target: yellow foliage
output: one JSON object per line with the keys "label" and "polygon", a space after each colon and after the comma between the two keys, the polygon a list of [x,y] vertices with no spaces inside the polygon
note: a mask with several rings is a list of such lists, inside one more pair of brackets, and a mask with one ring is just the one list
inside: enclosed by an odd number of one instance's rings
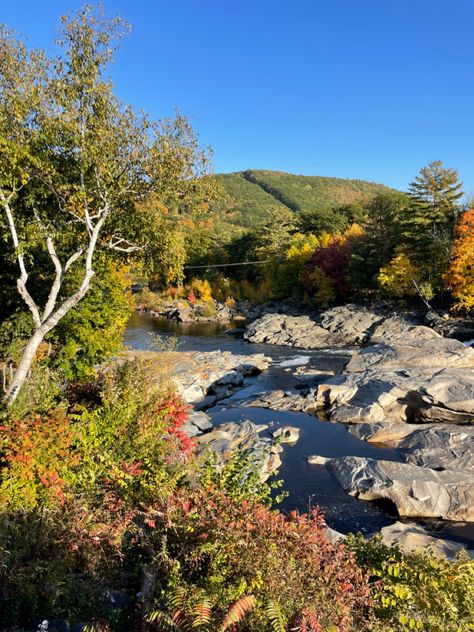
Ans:
{"label": "yellow foliage", "polygon": [[325,231],[323,231],[319,237],[319,245],[321,248],[325,248],[330,244],[332,240],[337,234],[331,234]]}
{"label": "yellow foliage", "polygon": [[203,280],[196,278],[194,278],[189,285],[189,289],[194,293],[197,298],[204,302],[208,302],[213,299],[211,286],[208,280]]}
{"label": "yellow foliage", "polygon": [[343,233],[342,238],[343,242],[346,243],[356,241],[360,239],[363,236],[364,232],[363,228],[359,224],[354,223]]}
{"label": "yellow foliage", "polygon": [[413,280],[417,278],[419,271],[406,254],[402,253],[395,256],[388,265],[381,268],[377,277],[380,287],[388,294],[394,297],[401,297],[407,295],[414,294],[415,290],[413,284]]}
{"label": "yellow foliage", "polygon": [[331,280],[327,275],[322,268],[316,266],[310,275],[310,279],[315,288],[315,292],[313,296],[314,301],[326,309],[330,302],[335,299],[336,294]]}

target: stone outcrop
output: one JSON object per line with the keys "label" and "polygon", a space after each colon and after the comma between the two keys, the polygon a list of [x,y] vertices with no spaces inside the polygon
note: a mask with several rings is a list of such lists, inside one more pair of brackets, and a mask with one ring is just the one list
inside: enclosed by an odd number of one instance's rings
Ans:
{"label": "stone outcrop", "polygon": [[344,346],[345,342],[337,336],[331,334],[325,329],[319,325],[310,316],[290,316],[282,314],[267,314],[250,324],[246,329],[244,338],[250,342],[289,346],[304,349],[322,349],[333,347]]}
{"label": "stone outcrop", "polygon": [[205,398],[211,396],[209,403],[231,396],[237,389],[243,386],[245,377],[256,374],[266,369],[271,363],[271,359],[259,354],[248,356],[234,355],[229,352],[212,351],[214,352],[169,353],[167,360],[172,378],[179,392],[186,402],[194,404],[202,403]]}
{"label": "stone outcrop", "polygon": [[322,349],[326,348],[358,346],[366,343],[402,339],[408,336],[439,337],[435,332],[427,327],[417,326],[413,319],[405,315],[389,316],[383,312],[377,312],[355,305],[346,305],[327,310],[318,316],[297,316],[281,314],[267,314],[252,323],[247,327],[245,338],[251,342],[290,346],[305,349]]}
{"label": "stone outcrop", "polygon": [[439,518],[456,521],[474,521],[474,473],[462,470],[454,470],[438,471],[410,464],[370,459],[359,457],[343,457],[328,460],[327,465],[348,494],[367,500],[389,500],[395,505],[400,516],[410,517]]}
{"label": "stone outcrop", "polygon": [[462,343],[453,339],[446,339],[437,335],[428,341],[416,335],[393,343],[380,343],[363,348],[351,358],[345,368],[345,372],[360,372],[378,368],[394,370],[413,368],[427,368],[450,367],[457,368],[464,367],[474,369],[474,349],[467,347]]}
{"label": "stone outcrop", "polygon": [[406,523],[398,521],[393,524],[385,527],[381,531],[382,541],[388,546],[396,543],[405,553],[409,553],[429,547],[437,555],[441,557],[453,558],[462,550],[466,551],[471,557],[474,557],[474,550],[466,548],[464,544],[433,535],[422,526],[416,523],[410,522]]}
{"label": "stone outcrop", "polygon": [[318,385],[314,397],[316,407],[327,409],[327,413],[331,420],[346,423],[373,423],[386,421],[423,423],[438,422],[453,424],[468,424],[474,422],[474,370],[459,368],[436,369],[418,368],[403,370],[371,370],[351,373],[334,377]]}
{"label": "stone outcrop", "polygon": [[[197,437],[200,452],[204,453],[206,449],[210,450],[218,468],[223,466],[236,452],[243,452],[249,456],[250,462],[257,470],[262,481],[266,480],[277,471],[281,464],[280,454],[283,448],[275,444],[271,438],[260,437],[259,432],[265,430],[265,426],[259,426],[246,419],[243,423],[227,423],[219,425],[209,432]],[[242,471],[242,476],[246,477],[246,472]]]}

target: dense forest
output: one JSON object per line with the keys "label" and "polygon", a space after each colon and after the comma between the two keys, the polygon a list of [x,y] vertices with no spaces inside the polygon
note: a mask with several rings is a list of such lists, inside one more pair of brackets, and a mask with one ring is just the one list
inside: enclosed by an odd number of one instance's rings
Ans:
{"label": "dense forest", "polygon": [[279,482],[263,482],[245,454],[236,453],[224,467],[216,468],[212,454],[199,455],[183,427],[191,412],[174,389],[165,358],[154,372],[149,361],[116,356],[121,350],[123,332],[135,302],[129,285],[137,282],[148,298],[208,303],[287,298],[318,308],[355,298],[385,297],[398,301],[425,300],[469,314],[474,306],[474,212],[463,205],[458,173],[436,161],[421,170],[405,193],[357,180],[296,176],[264,170],[213,177],[210,159],[185,116],[155,121],[116,98],[108,67],[128,25],[88,6],[62,20],[57,56],[31,47],[5,26],[0,30],[0,253],[0,356],[4,392],[0,433],[0,628],[4,630],[48,630],[41,621],[66,619],[79,630],[118,631],[140,630],[365,631],[414,629],[458,632],[472,628],[474,568],[466,556],[448,562],[426,551],[413,554],[355,535],[335,544],[326,540],[324,518],[316,508],[308,514],[280,513],[272,492]]}

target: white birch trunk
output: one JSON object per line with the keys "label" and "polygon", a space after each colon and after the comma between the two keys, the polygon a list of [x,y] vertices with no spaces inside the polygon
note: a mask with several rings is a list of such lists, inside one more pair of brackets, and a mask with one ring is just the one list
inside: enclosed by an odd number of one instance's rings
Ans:
{"label": "white birch trunk", "polygon": [[28,276],[19,244],[14,220],[10,205],[10,200],[1,195],[2,200],[7,216],[11,234],[17,256],[20,273],[17,289],[32,313],[35,329],[24,349],[21,359],[6,393],[5,400],[9,406],[14,402],[26,380],[39,347],[45,337],[57,324],[85,295],[89,289],[93,273],[93,257],[97,244],[99,233],[111,209],[106,205],[96,214],[97,220],[93,225],[86,210],[87,225],[89,233],[89,240],[85,254],[84,275],[79,290],[65,300],[57,307],[57,301],[65,275],[70,267],[82,254],[82,248],[74,253],[63,266],[57,256],[52,238],[47,237],[47,248],[56,270],[55,278],[52,284],[47,302],[42,315],[38,307],[26,288]]}

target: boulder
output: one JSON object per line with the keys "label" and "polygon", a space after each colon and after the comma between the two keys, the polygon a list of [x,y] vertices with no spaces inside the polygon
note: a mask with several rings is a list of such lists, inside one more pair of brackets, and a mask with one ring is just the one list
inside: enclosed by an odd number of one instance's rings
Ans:
{"label": "boulder", "polygon": [[398,521],[393,524],[382,528],[381,531],[382,540],[388,547],[396,543],[405,553],[409,553],[429,547],[434,553],[440,557],[453,558],[462,550],[466,551],[470,557],[474,557],[474,550],[466,548],[464,544],[432,535],[420,524],[409,522],[406,523]]}
{"label": "boulder", "polygon": [[262,481],[266,480],[281,467],[281,446],[274,445],[271,439],[259,437],[259,432],[265,429],[247,420],[241,423],[228,423],[222,424],[210,432],[200,435],[197,439],[199,452],[204,453],[208,448],[212,452],[218,468],[222,467],[236,452],[243,452],[249,455],[251,464],[248,473],[242,472],[243,477],[249,474],[251,469],[256,467]]}
{"label": "boulder", "polygon": [[407,454],[407,461],[416,465],[436,469],[463,469],[474,472],[474,427],[458,426],[437,426],[439,427],[421,428],[416,429],[398,443],[398,447]]}
{"label": "boulder", "polygon": [[283,314],[268,314],[248,325],[243,338],[254,343],[263,343],[275,345],[282,345],[305,349],[321,349],[340,346],[344,346],[345,342],[330,333],[318,324],[310,316],[291,316]]}
{"label": "boulder", "polygon": [[275,439],[279,439],[280,443],[295,443],[298,441],[300,433],[300,429],[296,427],[290,426],[284,426],[273,432],[273,436]]}
{"label": "boulder", "polygon": [[364,500],[389,500],[395,505],[400,516],[412,517],[439,518],[456,521],[474,521],[474,473],[461,470],[452,470],[438,471],[410,464],[370,459],[361,457],[341,457],[328,460],[327,465],[347,493]]}
{"label": "boulder", "polygon": [[365,347],[352,357],[344,369],[348,372],[359,372],[378,368],[398,370],[414,367],[416,368],[459,367],[474,368],[474,350],[453,339],[446,339],[438,336],[427,341],[422,338],[409,338],[402,342],[386,343],[381,343]]}
{"label": "boulder", "polygon": [[324,457],[319,455],[312,455],[307,457],[307,462],[312,465],[325,465],[329,459],[328,457]]}
{"label": "boulder", "polygon": [[358,372],[337,376],[319,384],[314,391],[314,404],[316,408],[326,408],[331,420],[346,423],[374,423],[388,421],[394,423],[401,422],[467,424],[474,422],[474,370],[460,368],[430,369],[425,367],[394,371],[381,369]]}

